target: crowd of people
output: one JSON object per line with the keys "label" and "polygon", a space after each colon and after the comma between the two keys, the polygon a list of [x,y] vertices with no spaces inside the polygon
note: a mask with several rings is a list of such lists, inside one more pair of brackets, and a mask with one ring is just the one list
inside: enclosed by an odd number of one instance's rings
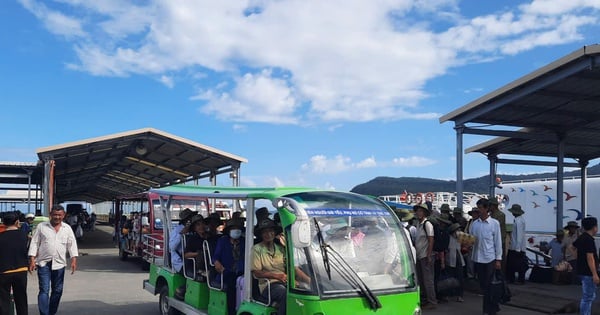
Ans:
{"label": "crowd of people", "polygon": [[[401,214],[409,228],[417,256],[416,265],[422,293],[421,300],[424,309],[434,309],[438,303],[447,302],[452,298],[459,303],[464,301],[463,294],[464,282],[466,278],[478,279],[484,297],[482,306],[484,314],[496,314],[499,310],[498,301],[493,300],[489,294],[490,282],[495,270],[503,270],[509,282],[514,282],[515,274],[518,274],[517,283],[522,284],[528,267],[526,254],[525,231],[525,222],[521,216],[525,213],[517,203],[507,210],[515,217],[510,241],[507,237],[505,214],[499,210],[497,199],[480,199],[477,203],[477,208],[468,212],[470,220],[466,219],[460,206],[450,210],[449,204],[442,204],[439,210],[433,210],[429,204],[424,203],[413,206],[415,220],[407,220],[407,211]],[[507,241],[510,245],[507,252]]]}
{"label": "crowd of people", "polygon": [[[416,251],[416,264],[421,294],[422,309],[435,309],[438,303],[449,302],[451,297],[458,302],[464,302],[463,295],[464,282],[466,278],[477,279],[483,296],[482,309],[484,314],[495,314],[500,311],[498,298],[491,295],[491,280],[495,278],[495,273],[501,273],[506,282],[521,285],[525,283],[525,275],[531,264],[526,253],[529,240],[525,237],[526,226],[524,216],[525,212],[519,204],[514,204],[506,210],[513,215],[512,229],[507,232],[506,215],[499,208],[498,201],[494,198],[489,200],[484,198],[477,201],[477,207],[467,213],[471,219],[466,219],[461,208],[457,207],[451,210],[449,204],[444,204],[437,210],[432,209],[431,204],[423,203],[415,205],[412,212],[407,210],[397,210],[396,212],[408,231]],[[555,275],[568,274],[568,283],[581,283],[583,292],[580,308],[583,314],[589,314],[592,302],[595,298],[595,289],[600,282],[597,271],[598,265],[598,252],[592,239],[597,232],[597,222],[595,218],[589,217],[582,220],[583,229],[574,221],[570,221],[564,228],[557,231],[556,237],[541,249],[552,258],[547,263],[553,268]]]}

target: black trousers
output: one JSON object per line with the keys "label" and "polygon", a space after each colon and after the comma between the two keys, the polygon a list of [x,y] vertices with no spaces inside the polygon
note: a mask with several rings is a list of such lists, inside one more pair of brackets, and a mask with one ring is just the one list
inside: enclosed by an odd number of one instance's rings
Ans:
{"label": "black trousers", "polygon": [[518,275],[517,281],[523,283],[525,280],[525,274],[527,270],[526,257],[524,252],[518,252],[513,250],[509,250],[507,255],[507,259],[506,270],[507,268],[506,276],[506,280],[510,283],[515,282],[515,273],[519,274]]}
{"label": "black trousers", "polygon": [[18,272],[6,274],[0,274],[0,315],[7,315],[11,312],[10,307],[10,292],[12,287],[14,301],[17,315],[28,315],[27,286],[27,270],[22,272]]}
{"label": "black trousers", "polygon": [[500,309],[498,303],[492,302],[490,291],[490,287],[492,278],[495,268],[495,259],[489,263],[479,263],[475,262],[474,265],[479,281],[480,287],[482,291],[483,295],[483,304],[482,302],[483,313],[486,313],[490,315],[494,315],[501,310]]}

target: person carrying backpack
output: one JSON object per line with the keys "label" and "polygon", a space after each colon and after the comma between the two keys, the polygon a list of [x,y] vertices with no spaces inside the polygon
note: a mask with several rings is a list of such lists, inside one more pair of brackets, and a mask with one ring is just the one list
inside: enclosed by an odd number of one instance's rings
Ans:
{"label": "person carrying backpack", "polygon": [[452,224],[447,214],[442,214],[436,217],[432,217],[428,218],[426,224],[432,225],[433,227],[434,242],[433,249],[435,259],[434,262],[434,281],[437,298],[439,302],[447,302],[448,300],[446,296],[448,292],[442,292],[443,290],[438,289],[438,284],[443,274],[446,274],[445,268],[446,254],[449,248],[450,236],[447,228]]}
{"label": "person carrying backpack", "polygon": [[434,227],[428,219],[431,214],[431,210],[424,204],[419,204],[412,207],[418,220],[415,241],[415,245],[417,261],[416,260],[417,275],[419,282],[419,286],[422,288],[421,293],[421,301],[422,309],[435,309],[438,302],[436,297],[434,277]]}

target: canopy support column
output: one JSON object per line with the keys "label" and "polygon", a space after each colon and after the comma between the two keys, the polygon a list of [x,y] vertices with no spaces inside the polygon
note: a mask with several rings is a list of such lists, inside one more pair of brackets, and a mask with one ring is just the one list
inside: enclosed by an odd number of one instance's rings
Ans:
{"label": "canopy support column", "polygon": [[44,173],[43,188],[43,192],[44,208],[42,212],[44,216],[48,216],[53,204],[54,200],[54,169],[55,161],[50,157],[45,157],[43,163],[44,161]]}
{"label": "canopy support column", "polygon": [[463,141],[464,125],[459,125],[454,128],[456,131],[456,179],[457,177],[456,184],[456,197],[458,207],[463,207]]}
{"label": "canopy support column", "polygon": [[564,211],[563,207],[564,201],[563,195],[564,187],[564,162],[565,144],[564,135],[559,135],[558,151],[557,160],[557,182],[556,205],[556,230],[558,231],[564,227],[563,221],[563,215]]}
{"label": "canopy support column", "polygon": [[33,171],[28,169],[27,171],[28,179],[28,188],[27,207],[27,212],[30,213],[31,213],[31,178]]}
{"label": "canopy support column", "polygon": [[489,195],[488,199],[495,198],[496,194],[495,193],[495,189],[497,184],[496,181],[496,175],[497,177],[496,171],[497,159],[497,155],[493,154],[488,154],[488,159],[490,163],[490,173],[489,171],[490,176]]}
{"label": "canopy support column", "polygon": [[581,205],[581,218],[585,218],[587,215],[587,168],[589,161],[585,160],[580,160],[580,175],[581,181],[580,179],[581,189],[580,195]]}

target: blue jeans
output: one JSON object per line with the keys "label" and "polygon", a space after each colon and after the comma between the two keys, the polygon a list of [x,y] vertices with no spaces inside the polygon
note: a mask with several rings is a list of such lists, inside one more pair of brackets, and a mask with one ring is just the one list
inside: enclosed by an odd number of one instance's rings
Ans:
{"label": "blue jeans", "polygon": [[592,276],[584,276],[580,276],[582,284],[582,296],[580,304],[580,314],[585,315],[590,315],[591,313],[592,304],[596,297],[596,290],[597,286],[594,284]]}
{"label": "blue jeans", "polygon": [[[40,315],[52,315],[56,314],[62,294],[63,288],[65,268],[54,270],[51,269],[51,263],[47,263],[45,267],[37,266],[37,271],[39,284],[38,305]],[[51,288],[51,294],[49,293]]]}

